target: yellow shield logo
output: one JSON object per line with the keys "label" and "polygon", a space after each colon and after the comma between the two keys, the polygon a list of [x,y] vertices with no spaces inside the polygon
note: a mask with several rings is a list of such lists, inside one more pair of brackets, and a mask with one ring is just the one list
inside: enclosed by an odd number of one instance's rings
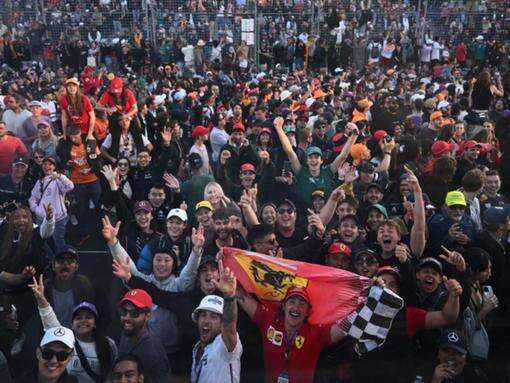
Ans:
{"label": "yellow shield logo", "polygon": [[285,296],[287,289],[292,286],[296,286],[306,288],[308,284],[308,279],[296,276],[294,272],[284,267],[267,262],[262,262],[240,254],[235,256],[239,263],[251,280],[256,289],[256,294],[266,300],[273,301],[281,301]]}
{"label": "yellow shield logo", "polygon": [[295,340],[295,345],[297,349],[301,349],[305,341],[305,338],[301,336],[297,336]]}

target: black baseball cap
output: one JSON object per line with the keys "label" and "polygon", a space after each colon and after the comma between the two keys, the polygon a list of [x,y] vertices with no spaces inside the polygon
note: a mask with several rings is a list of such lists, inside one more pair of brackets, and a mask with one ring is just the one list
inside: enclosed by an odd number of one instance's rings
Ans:
{"label": "black baseball cap", "polygon": [[191,153],[188,157],[188,162],[191,169],[197,169],[203,166],[203,161],[201,157],[198,153]]}
{"label": "black baseball cap", "polygon": [[367,161],[363,161],[358,167],[358,171],[366,173],[373,173],[375,170],[375,166],[371,163]]}
{"label": "black baseball cap", "polygon": [[218,267],[218,263],[216,259],[213,255],[204,255],[203,257],[202,255],[201,261],[199,265],[198,270],[200,272],[202,268],[206,266],[208,264],[213,264],[216,268]]}
{"label": "black baseball cap", "polygon": [[418,271],[426,267],[430,267],[436,270],[441,274],[443,274],[443,268],[441,262],[440,263],[437,259],[430,257],[425,257],[427,258],[422,258],[419,262],[416,269]]}
{"label": "black baseball cap", "polygon": [[442,332],[438,342],[438,348],[447,348],[455,350],[464,355],[467,354],[467,343],[465,338],[461,331],[454,329],[447,329]]}
{"label": "black baseball cap", "polygon": [[75,248],[71,246],[67,245],[66,244],[55,256],[53,261],[57,261],[67,259],[73,259],[77,261],[79,260],[79,256]]}

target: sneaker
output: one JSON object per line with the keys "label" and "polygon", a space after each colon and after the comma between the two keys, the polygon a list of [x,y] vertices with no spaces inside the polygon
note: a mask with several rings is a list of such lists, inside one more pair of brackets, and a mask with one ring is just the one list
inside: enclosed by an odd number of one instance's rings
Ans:
{"label": "sneaker", "polygon": [[22,350],[26,337],[24,333],[22,333],[21,336],[15,339],[14,339],[10,352],[11,356],[14,356],[19,354]]}
{"label": "sneaker", "polygon": [[70,216],[70,221],[72,225],[72,226],[76,226],[78,225],[78,221],[75,215],[73,214],[71,215]]}

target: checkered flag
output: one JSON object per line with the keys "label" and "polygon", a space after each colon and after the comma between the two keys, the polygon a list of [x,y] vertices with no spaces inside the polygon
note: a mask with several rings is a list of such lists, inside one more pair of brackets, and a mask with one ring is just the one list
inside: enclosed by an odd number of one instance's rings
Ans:
{"label": "checkered flag", "polygon": [[403,299],[388,289],[383,289],[377,286],[373,286],[370,291],[364,304],[361,308],[347,316],[339,324],[344,331],[353,338],[357,340],[355,348],[358,354],[363,354],[381,346],[385,341],[393,320],[399,311],[403,306]]}

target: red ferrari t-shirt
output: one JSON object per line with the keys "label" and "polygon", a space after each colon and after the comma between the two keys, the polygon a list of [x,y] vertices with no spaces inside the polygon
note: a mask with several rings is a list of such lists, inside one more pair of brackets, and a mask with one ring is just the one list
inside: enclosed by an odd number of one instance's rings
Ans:
{"label": "red ferrari t-shirt", "polygon": [[[286,339],[283,318],[278,310],[259,304],[253,320],[259,327],[262,337],[265,366],[265,383],[277,383],[279,375],[283,373],[287,374],[291,382],[313,382],[316,365],[321,351],[323,348],[331,343],[331,325],[312,325],[306,322],[292,339]],[[289,355],[287,362],[285,354]]]}
{"label": "red ferrari t-shirt", "polygon": [[70,106],[67,98],[65,95],[60,98],[59,103],[61,109],[66,111],[71,123],[79,126],[82,134],[87,134],[89,129],[89,124],[90,116],[89,114],[93,109],[92,105],[88,97],[84,95],[82,97],[82,103],[81,114],[77,114]]}
{"label": "red ferrari t-shirt", "polygon": [[419,308],[413,307],[408,307],[406,310],[406,332],[408,337],[410,338],[414,337],[415,334],[420,331],[425,330],[425,326],[427,311]]}
{"label": "red ferrari t-shirt", "polygon": [[110,92],[105,92],[99,100],[99,104],[105,107],[111,108],[115,107],[119,113],[125,114],[131,110],[133,106],[137,104],[137,102],[133,92],[128,89],[124,89],[125,96],[120,96],[118,101],[113,97]]}

